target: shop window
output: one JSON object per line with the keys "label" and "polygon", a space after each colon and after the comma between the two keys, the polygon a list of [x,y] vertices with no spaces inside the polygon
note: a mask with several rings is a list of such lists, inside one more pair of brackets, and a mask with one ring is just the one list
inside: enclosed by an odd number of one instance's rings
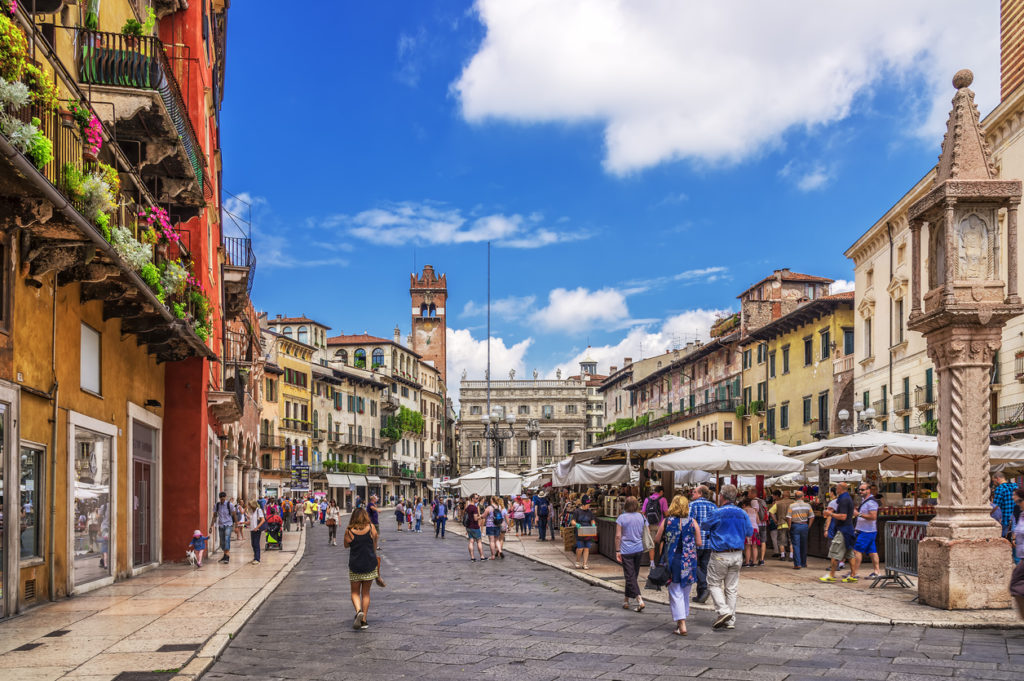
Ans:
{"label": "shop window", "polygon": [[75,450],[73,491],[74,497],[74,510],[70,520],[73,524],[74,576],[75,586],[109,576],[111,572],[110,557],[110,540],[113,535],[112,524],[110,487],[112,474],[112,437],[80,427],[76,427],[74,433]]}
{"label": "shop window", "polygon": [[100,395],[101,393],[101,334],[84,323],[81,328],[80,357],[80,389]]}
{"label": "shop window", "polygon": [[42,524],[40,516],[43,486],[44,454],[42,449],[22,446],[20,457],[20,496],[19,500],[21,517],[20,522],[20,559],[28,559],[42,557]]}

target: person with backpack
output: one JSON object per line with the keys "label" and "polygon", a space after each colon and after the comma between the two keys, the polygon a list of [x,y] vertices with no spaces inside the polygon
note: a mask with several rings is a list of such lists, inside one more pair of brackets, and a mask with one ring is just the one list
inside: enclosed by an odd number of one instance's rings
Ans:
{"label": "person with backpack", "polygon": [[504,521],[504,511],[499,505],[499,499],[495,496],[491,496],[483,514],[485,533],[488,538],[490,553],[489,560],[495,560],[502,556],[498,543],[502,525]]}
{"label": "person with backpack", "polygon": [[228,564],[232,532],[239,516],[238,512],[227,500],[227,492],[220,492],[219,500],[215,506],[210,527],[212,535],[215,527],[219,537],[223,555],[219,562]]}
{"label": "person with backpack", "polygon": [[[538,495],[534,505],[534,509],[539,536],[537,541],[546,541],[546,537],[550,512],[550,505],[547,497],[547,493],[542,491]],[[552,540],[554,540],[554,529],[552,526],[551,531]]]}
{"label": "person with backpack", "polygon": [[[645,500],[642,507],[641,512],[647,520],[648,527],[659,527],[663,519],[667,516],[668,510],[668,504],[663,495],[660,487],[655,487],[652,493]],[[654,545],[649,552],[651,566],[656,564],[655,560],[658,547]]]}
{"label": "person with backpack", "polygon": [[291,531],[293,508],[291,500],[286,497],[281,503],[282,515],[284,523],[284,531]]}

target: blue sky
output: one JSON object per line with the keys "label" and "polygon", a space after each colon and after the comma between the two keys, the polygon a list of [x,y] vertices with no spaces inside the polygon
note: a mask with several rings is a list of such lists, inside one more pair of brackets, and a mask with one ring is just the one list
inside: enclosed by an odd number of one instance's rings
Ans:
{"label": "blue sky", "polygon": [[271,313],[306,314],[344,333],[390,334],[396,323],[409,331],[408,274],[428,262],[448,274],[449,376],[482,376],[485,337],[486,240],[492,240],[492,360],[496,374],[571,367],[589,343],[602,371],[626,357],[650,356],[705,332],[718,312],[736,309],[736,294],[780,266],[848,281],[853,271],[842,252],[935,163],[953,90],[949,79],[959,67],[972,67],[982,115],[998,101],[998,2],[865,2],[823,9],[818,2],[769,3],[584,0],[445,2],[307,2],[300,11],[283,11],[281,2],[245,0],[230,9],[226,92],[222,116],[225,189],[249,201],[258,264],[253,294],[257,308]]}

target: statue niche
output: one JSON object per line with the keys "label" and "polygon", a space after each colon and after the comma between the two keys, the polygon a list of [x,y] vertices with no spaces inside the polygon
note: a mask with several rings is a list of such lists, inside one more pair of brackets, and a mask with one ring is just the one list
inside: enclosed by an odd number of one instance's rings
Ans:
{"label": "statue niche", "polygon": [[957,279],[996,279],[994,245],[994,239],[987,222],[976,213],[971,213],[963,218],[958,224],[956,233],[957,257]]}

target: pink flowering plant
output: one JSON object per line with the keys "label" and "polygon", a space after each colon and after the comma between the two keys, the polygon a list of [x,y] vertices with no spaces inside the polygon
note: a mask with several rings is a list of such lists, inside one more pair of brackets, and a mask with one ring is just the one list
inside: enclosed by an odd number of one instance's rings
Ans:
{"label": "pink flowering plant", "polygon": [[154,230],[160,242],[172,244],[180,242],[180,235],[172,228],[168,213],[166,210],[157,206],[150,206],[148,210],[138,212],[138,217],[145,222],[149,228]]}
{"label": "pink flowering plant", "polygon": [[17,0],[6,0],[2,3],[10,17],[15,15],[18,7],[18,3]]}
{"label": "pink flowering plant", "polygon": [[103,141],[102,132],[102,126],[96,115],[91,115],[89,121],[83,130],[87,144],[92,155],[98,155],[102,146]]}

